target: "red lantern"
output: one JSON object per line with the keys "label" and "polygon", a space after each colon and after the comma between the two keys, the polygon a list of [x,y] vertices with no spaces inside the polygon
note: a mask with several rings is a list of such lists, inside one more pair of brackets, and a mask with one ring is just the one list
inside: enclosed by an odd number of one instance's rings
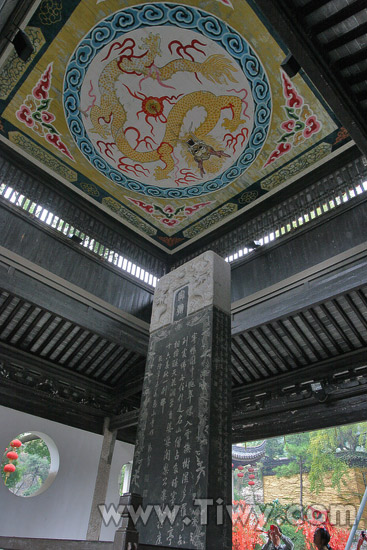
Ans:
{"label": "red lantern", "polygon": [[234,468],[234,464],[232,462],[232,470]]}
{"label": "red lantern", "polygon": [[10,446],[16,448],[18,448],[22,446],[22,444],[20,440],[18,439],[13,439],[15,440],[11,441]]}
{"label": "red lantern", "polygon": [[9,460],[17,460],[18,458],[18,454],[14,451],[9,451],[6,455]]}
{"label": "red lantern", "polygon": [[250,481],[249,480],[248,485],[252,486],[256,484],[255,483],[254,481]]}
{"label": "red lantern", "polygon": [[243,478],[244,476],[244,474],[240,472],[241,473],[239,473],[236,475],[240,478]]}
{"label": "red lantern", "polygon": [[5,485],[7,484],[7,480],[10,474],[14,472],[16,469],[16,468],[13,464],[9,463],[4,466],[4,472],[6,473],[5,480]]}
{"label": "red lantern", "polygon": [[253,472],[255,471],[254,468],[250,467],[249,466],[248,471],[252,473]]}
{"label": "red lantern", "polygon": [[241,465],[239,466],[238,467],[239,470],[243,470],[245,468]]}
{"label": "red lantern", "polygon": [[255,475],[254,474],[250,474],[249,477],[249,479],[255,479]]}

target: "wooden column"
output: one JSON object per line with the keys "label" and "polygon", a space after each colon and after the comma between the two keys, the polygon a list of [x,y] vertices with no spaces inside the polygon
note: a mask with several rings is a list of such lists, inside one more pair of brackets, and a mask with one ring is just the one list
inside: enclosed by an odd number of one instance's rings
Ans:
{"label": "wooden column", "polygon": [[109,427],[109,418],[106,418],[104,424],[104,435],[100,457],[92,504],[88,527],[86,540],[95,541],[99,540],[102,524],[102,517],[98,507],[101,503],[105,503],[108,486],[109,478],[117,431],[110,432]]}

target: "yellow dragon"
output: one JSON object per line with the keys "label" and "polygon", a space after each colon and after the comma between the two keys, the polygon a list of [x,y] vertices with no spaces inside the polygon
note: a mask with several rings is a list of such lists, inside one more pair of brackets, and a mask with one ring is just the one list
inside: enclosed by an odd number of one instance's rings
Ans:
{"label": "yellow dragon", "polygon": [[[157,67],[154,63],[156,56],[161,56],[160,43],[160,36],[150,33],[148,37],[142,40],[141,49],[148,49],[144,56],[122,56],[110,62],[103,70],[99,78],[98,83],[101,96],[99,105],[94,105],[91,109],[90,116],[93,127],[91,131],[97,133],[105,139],[111,134],[117,147],[125,157],[142,164],[159,161],[163,161],[164,167],[156,166],[154,174],[157,180],[165,179],[174,168],[175,164],[172,154],[178,142],[181,129],[185,117],[192,108],[199,106],[204,107],[206,111],[206,118],[195,131],[195,135],[198,140],[202,140],[216,125],[220,118],[222,109],[230,108],[232,112],[232,119],[225,118],[221,126],[232,132],[245,122],[241,117],[243,104],[239,97],[230,95],[222,95],[218,96],[208,91],[198,91],[190,93],[179,99],[169,112],[167,118],[165,135],[157,149],[151,151],[139,152],[132,148],[125,137],[124,126],[127,119],[125,108],[120,102],[115,91],[115,83],[122,73],[134,73],[162,81],[166,81],[179,71],[185,71],[193,73],[199,73],[211,82],[217,83],[236,82],[232,74],[234,70],[229,60],[219,54],[211,55],[203,63],[182,59],[172,60],[162,67]],[[229,156],[221,152],[213,152],[220,156]],[[101,118],[105,124],[100,123]]]}

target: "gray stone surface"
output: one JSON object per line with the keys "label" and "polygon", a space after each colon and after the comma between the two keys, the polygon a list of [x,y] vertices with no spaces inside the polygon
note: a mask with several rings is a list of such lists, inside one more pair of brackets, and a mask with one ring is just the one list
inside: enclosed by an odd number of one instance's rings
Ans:
{"label": "gray stone surface", "polygon": [[177,309],[174,309],[175,297],[179,291],[187,287],[188,297],[187,314],[191,314],[204,308],[213,305],[230,314],[230,266],[220,257],[212,251],[208,251],[164,276],[159,281],[154,296],[153,309],[150,328],[151,332],[170,324],[177,315]]}
{"label": "gray stone surface", "polygon": [[[163,319],[163,327],[153,329],[150,340],[130,491],[143,495],[143,508],[154,506],[146,523],[138,521],[139,543],[194,549],[231,549],[231,522],[225,506],[231,504],[230,383],[230,332],[229,299],[229,270],[223,260],[210,253],[206,253],[197,259],[169,274],[163,285],[165,291],[163,301],[158,300],[155,305],[160,313],[155,316],[156,322]],[[175,520],[161,522],[158,514],[166,507],[174,511]],[[207,509],[202,499],[211,499],[211,505]],[[174,281],[173,288],[168,285],[169,277]],[[213,307],[213,303],[221,303],[221,308]],[[216,298],[216,293],[224,291],[220,298]]]}

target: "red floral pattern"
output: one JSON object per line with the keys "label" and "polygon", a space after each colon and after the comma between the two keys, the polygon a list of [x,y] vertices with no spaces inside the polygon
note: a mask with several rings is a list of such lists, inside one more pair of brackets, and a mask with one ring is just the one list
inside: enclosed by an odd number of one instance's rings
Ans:
{"label": "red floral pattern", "polygon": [[60,134],[53,124],[55,117],[48,109],[52,101],[49,97],[49,92],[51,85],[53,63],[50,63],[40,78],[38,82],[32,91],[32,95],[28,95],[16,113],[18,120],[30,128],[41,137],[54,147],[61,153],[74,161],[74,158],[61,138]]}
{"label": "red floral pattern", "polygon": [[156,204],[150,204],[138,199],[134,199],[127,197],[129,201],[136,205],[143,210],[151,215],[165,226],[172,227],[180,223],[188,217],[204,207],[209,205],[213,202],[211,201],[200,203],[190,206],[183,205],[177,208],[176,208],[171,205],[167,205],[163,207]]}
{"label": "red floral pattern", "polygon": [[263,167],[265,167],[276,161],[282,156],[290,151],[295,147],[302,143],[313,135],[319,132],[322,126],[316,115],[312,111],[308,105],[304,103],[304,100],[286,74],[282,71],[281,73],[283,94],[286,101],[283,108],[287,117],[288,118],[281,123],[280,127],[283,132],[276,146],[269,156]]}

